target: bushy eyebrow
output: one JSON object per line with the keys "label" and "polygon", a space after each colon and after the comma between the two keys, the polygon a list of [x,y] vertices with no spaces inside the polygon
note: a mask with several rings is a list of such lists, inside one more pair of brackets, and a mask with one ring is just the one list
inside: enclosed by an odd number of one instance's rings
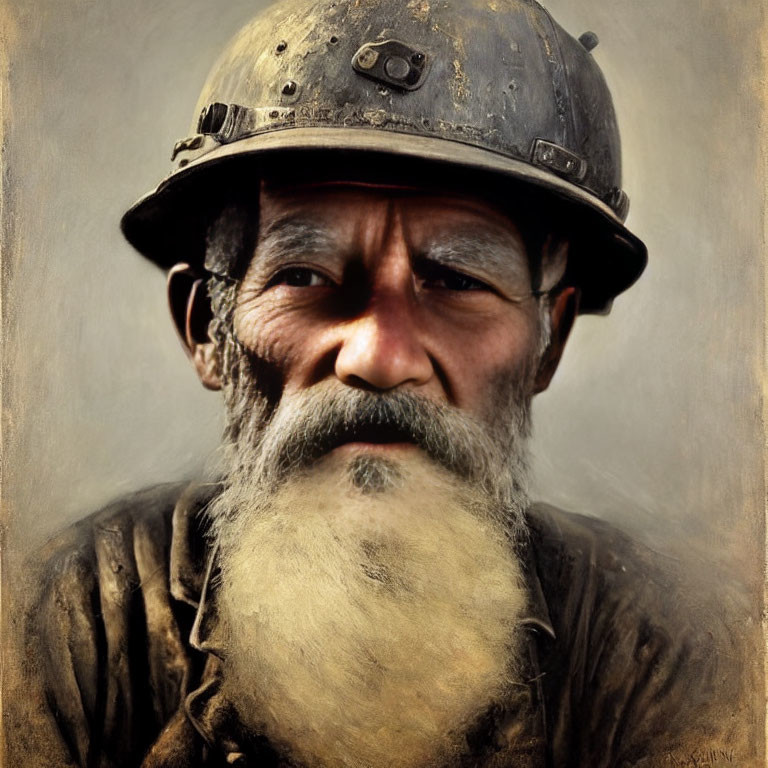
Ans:
{"label": "bushy eyebrow", "polygon": [[[437,233],[420,245],[413,255],[414,263],[428,261],[459,270],[466,270],[474,275],[516,286],[523,284],[529,287],[530,271],[524,246],[509,235],[491,228],[472,227]],[[261,233],[250,271],[257,283],[266,282],[278,270],[292,261],[310,257],[317,259],[344,258],[343,249],[327,225],[311,217],[286,215],[270,222]]]}
{"label": "bushy eyebrow", "polygon": [[523,281],[530,281],[530,272],[527,255],[523,243],[517,243],[507,235],[493,230],[473,229],[467,231],[463,230],[437,235],[421,249],[417,255],[418,259],[432,261],[454,268],[465,269],[473,273],[507,281],[512,280],[516,285]]}
{"label": "bushy eyebrow", "polygon": [[265,228],[258,241],[251,268],[251,274],[258,280],[268,279],[275,271],[292,260],[304,257],[329,255],[339,252],[338,244],[327,228],[311,218],[299,218],[295,216],[285,216],[271,221]]}

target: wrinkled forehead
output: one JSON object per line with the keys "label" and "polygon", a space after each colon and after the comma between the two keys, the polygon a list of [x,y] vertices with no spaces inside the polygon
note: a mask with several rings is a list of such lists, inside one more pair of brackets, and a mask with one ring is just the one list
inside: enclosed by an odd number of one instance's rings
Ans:
{"label": "wrinkled forehead", "polygon": [[476,238],[480,241],[492,240],[523,253],[525,248],[517,221],[489,201],[469,192],[403,183],[341,180],[286,183],[279,181],[262,181],[259,195],[259,240],[264,240],[276,231],[297,223],[343,241],[353,240],[376,228],[386,231],[394,227],[401,228],[405,237],[417,243],[447,237]]}
{"label": "wrinkled forehead", "polygon": [[423,176],[403,175],[362,167],[356,172],[346,167],[344,173],[296,171],[264,174],[252,184],[240,185],[210,226],[207,236],[205,266],[208,272],[224,277],[238,279],[243,277],[259,248],[278,239],[291,244],[291,251],[305,238],[344,245],[351,251],[362,230],[373,222],[392,224],[394,215],[408,242],[416,250],[437,245],[442,241],[461,242],[461,251],[468,251],[473,243],[490,254],[512,254],[527,262],[527,268],[534,277],[538,276],[542,245],[554,229],[554,217],[540,198],[521,196],[500,200],[500,196],[461,179],[438,176],[425,182]]}

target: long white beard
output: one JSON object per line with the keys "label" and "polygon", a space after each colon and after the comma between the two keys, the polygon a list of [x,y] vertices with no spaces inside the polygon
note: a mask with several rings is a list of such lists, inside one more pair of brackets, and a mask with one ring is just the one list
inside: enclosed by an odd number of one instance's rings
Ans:
{"label": "long white beard", "polygon": [[451,765],[466,748],[465,734],[516,679],[516,624],[525,603],[520,571],[505,518],[490,497],[414,452],[406,466],[384,464],[370,464],[377,481],[350,480],[349,463],[333,455],[283,483],[277,491],[263,492],[244,479],[231,483],[215,504],[228,518],[218,529],[221,576],[218,608],[229,631],[225,683],[243,721],[305,767],[403,768]]}

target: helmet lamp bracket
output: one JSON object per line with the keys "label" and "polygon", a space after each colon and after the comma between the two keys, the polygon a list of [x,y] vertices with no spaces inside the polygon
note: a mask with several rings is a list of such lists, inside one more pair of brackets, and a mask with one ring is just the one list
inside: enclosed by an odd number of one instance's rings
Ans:
{"label": "helmet lamp bracket", "polygon": [[414,91],[422,86],[428,73],[429,58],[423,51],[396,40],[388,40],[378,43],[366,43],[353,55],[352,68],[359,74],[386,85],[406,91]]}

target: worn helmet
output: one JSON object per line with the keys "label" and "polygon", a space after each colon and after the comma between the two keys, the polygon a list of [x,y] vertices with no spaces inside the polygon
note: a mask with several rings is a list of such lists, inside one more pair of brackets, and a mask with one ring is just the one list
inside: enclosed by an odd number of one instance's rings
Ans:
{"label": "worn helmet", "polygon": [[[335,173],[340,176],[383,169],[429,183],[436,179],[489,195],[501,206],[524,204],[570,232],[569,278],[582,289],[581,312],[608,312],[613,298],[632,284],[643,271],[647,258],[645,245],[624,226],[630,202],[621,187],[620,139],[610,93],[591,52],[598,40],[592,32],[573,39],[535,0],[282,0],[258,16],[242,29],[217,61],[200,97],[191,134],[173,147],[174,171],[122,217],[123,234],[141,253],[165,268],[180,260],[204,266],[206,228],[229,197],[243,187],[257,188],[260,176]],[[211,271],[234,269],[233,265],[205,265]]]}

